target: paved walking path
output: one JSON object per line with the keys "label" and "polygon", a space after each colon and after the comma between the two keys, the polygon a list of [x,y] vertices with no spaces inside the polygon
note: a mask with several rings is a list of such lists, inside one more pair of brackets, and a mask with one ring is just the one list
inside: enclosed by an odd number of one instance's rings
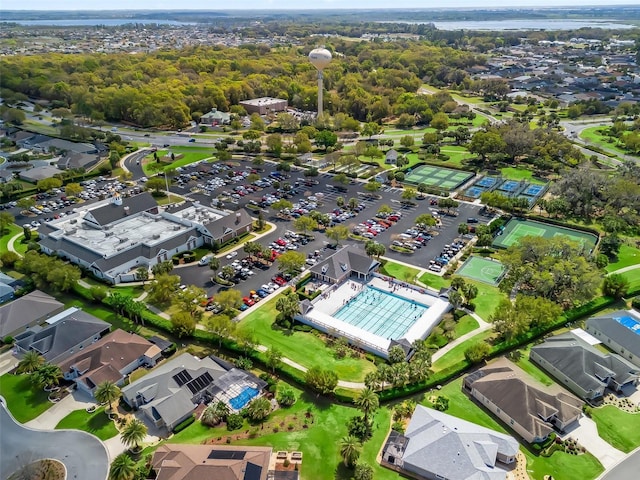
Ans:
{"label": "paved walking path", "polygon": [[465,309],[465,312],[473,317],[479,324],[479,328],[473,330],[451,342],[446,345],[435,352],[432,356],[432,363],[436,362],[439,359],[454,348],[461,344],[467,340],[483,332],[492,328],[492,325],[486,322],[474,312]]}
{"label": "paved walking path", "polygon": [[15,241],[23,235],[23,233],[19,233],[15,235],[8,241],[7,248],[8,251],[12,251],[21,256],[23,256],[15,250],[14,245]]}

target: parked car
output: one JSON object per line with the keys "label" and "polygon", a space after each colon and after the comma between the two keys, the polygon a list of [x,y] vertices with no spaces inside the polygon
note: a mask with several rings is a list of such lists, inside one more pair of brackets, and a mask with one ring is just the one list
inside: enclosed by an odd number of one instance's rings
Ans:
{"label": "parked car", "polygon": [[228,254],[227,254],[225,258],[227,259],[231,259],[237,256],[238,254],[238,252],[237,251],[233,251]]}

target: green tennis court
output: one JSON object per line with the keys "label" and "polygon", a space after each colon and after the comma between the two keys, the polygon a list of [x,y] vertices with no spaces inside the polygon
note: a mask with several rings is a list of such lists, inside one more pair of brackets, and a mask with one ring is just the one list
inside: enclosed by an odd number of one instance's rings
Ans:
{"label": "green tennis court", "polygon": [[493,243],[494,246],[505,248],[517,243],[519,239],[525,236],[537,236],[546,238],[550,238],[558,236],[565,236],[581,244],[589,251],[595,247],[597,240],[595,235],[569,228],[544,223],[532,220],[527,220],[516,218],[512,218],[505,226],[502,234],[496,237]]}
{"label": "green tennis court", "polygon": [[492,285],[498,285],[504,274],[506,267],[498,261],[476,256],[470,256],[456,273],[459,275],[486,283]]}
{"label": "green tennis court", "polygon": [[423,165],[416,168],[406,175],[405,181],[417,185],[424,183],[428,186],[441,188],[447,190],[454,190],[474,176],[474,173],[463,172],[455,170],[427,165]]}

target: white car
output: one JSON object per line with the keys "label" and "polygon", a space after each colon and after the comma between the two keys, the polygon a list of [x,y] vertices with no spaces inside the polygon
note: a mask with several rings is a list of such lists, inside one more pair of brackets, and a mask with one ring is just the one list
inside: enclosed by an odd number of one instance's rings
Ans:
{"label": "white car", "polygon": [[198,265],[203,266],[208,265],[212,257],[212,255],[206,255],[202,257],[198,263]]}
{"label": "white car", "polygon": [[271,293],[275,290],[272,288],[267,284],[263,284],[260,288],[265,291],[269,293]]}
{"label": "white car", "polygon": [[238,254],[238,252],[237,251],[233,251],[228,254],[227,254],[225,258],[227,259],[231,259],[237,256]]}

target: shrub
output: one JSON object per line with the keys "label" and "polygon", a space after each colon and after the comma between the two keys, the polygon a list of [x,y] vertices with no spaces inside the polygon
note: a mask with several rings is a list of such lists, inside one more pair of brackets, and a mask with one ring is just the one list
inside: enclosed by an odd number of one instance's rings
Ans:
{"label": "shrub", "polygon": [[191,416],[182,422],[177,425],[173,430],[173,433],[177,433],[183,430],[193,423],[194,423],[195,419],[195,418],[192,414]]}
{"label": "shrub", "polygon": [[400,421],[395,421],[392,425],[392,430],[402,434],[405,430],[404,428],[404,424]]}
{"label": "shrub", "polygon": [[230,414],[227,418],[227,430],[231,431],[241,429],[244,421],[242,415],[238,414]]}

